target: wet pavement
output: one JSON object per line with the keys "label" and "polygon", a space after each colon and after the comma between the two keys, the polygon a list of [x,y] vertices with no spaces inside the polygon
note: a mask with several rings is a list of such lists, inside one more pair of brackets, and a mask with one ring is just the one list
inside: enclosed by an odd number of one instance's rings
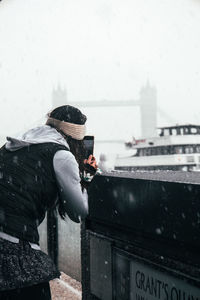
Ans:
{"label": "wet pavement", "polygon": [[81,288],[81,283],[73,279],[64,273],[61,272],[61,276],[60,279],[57,279],[50,281],[51,292],[52,296],[52,300],[78,300],[82,299]]}

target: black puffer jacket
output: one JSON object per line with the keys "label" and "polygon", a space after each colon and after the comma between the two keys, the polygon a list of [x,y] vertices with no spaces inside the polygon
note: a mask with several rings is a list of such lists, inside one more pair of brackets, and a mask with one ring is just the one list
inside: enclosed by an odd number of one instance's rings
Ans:
{"label": "black puffer jacket", "polygon": [[58,189],[53,164],[53,157],[58,150],[64,150],[68,151],[67,147],[54,143],[43,143],[41,144],[33,144],[27,147],[22,148],[14,152],[10,152],[3,146],[0,151],[0,230],[6,233],[24,240],[35,243],[39,242],[37,227],[42,221],[48,208],[55,204],[56,198],[58,194]]}

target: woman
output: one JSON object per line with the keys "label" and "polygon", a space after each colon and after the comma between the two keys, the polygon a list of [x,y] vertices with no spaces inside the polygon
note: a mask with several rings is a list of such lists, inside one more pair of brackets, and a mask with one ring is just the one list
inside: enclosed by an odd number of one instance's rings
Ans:
{"label": "woman", "polygon": [[[49,257],[39,249],[39,237],[37,227],[43,221],[46,211],[55,206],[63,220],[67,214],[74,222],[80,222],[82,218],[86,218],[88,211],[88,204],[87,193],[84,187],[84,175],[85,171],[83,141],[85,133],[85,128],[86,116],[82,114],[80,110],[69,105],[65,105],[55,109],[49,114],[46,125],[38,127],[28,131],[18,139],[11,138],[7,138],[7,142],[0,150],[0,299],[12,299],[19,300],[28,299],[51,299],[49,281],[61,275]],[[87,162],[97,169],[95,158],[91,156]]]}

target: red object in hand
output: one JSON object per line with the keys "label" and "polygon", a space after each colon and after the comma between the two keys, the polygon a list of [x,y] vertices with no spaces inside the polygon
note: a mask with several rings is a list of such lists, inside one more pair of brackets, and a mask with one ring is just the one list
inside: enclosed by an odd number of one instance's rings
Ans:
{"label": "red object in hand", "polygon": [[90,155],[89,158],[84,160],[85,167],[86,171],[87,171],[91,174],[93,174],[91,175],[95,174],[98,167],[98,165],[97,165],[95,157],[92,155]]}

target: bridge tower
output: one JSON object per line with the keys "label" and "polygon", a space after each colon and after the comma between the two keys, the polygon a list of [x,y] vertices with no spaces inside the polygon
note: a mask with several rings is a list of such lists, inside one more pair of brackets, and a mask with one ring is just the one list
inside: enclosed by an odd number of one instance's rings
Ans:
{"label": "bridge tower", "polygon": [[147,82],[145,86],[141,88],[140,93],[140,98],[139,103],[140,103],[141,123],[141,133],[142,137],[151,137],[156,135],[157,119],[157,95],[156,88],[150,85],[148,81]]}
{"label": "bridge tower", "polygon": [[59,106],[66,105],[67,103],[67,92],[65,88],[62,88],[58,83],[57,88],[53,89],[52,94],[52,103],[53,109]]}
{"label": "bridge tower", "polygon": [[[148,81],[147,81],[146,85],[141,88],[139,100],[135,101],[136,100],[123,100],[119,101],[119,100],[114,101],[108,100],[96,101],[92,101],[72,102],[72,106],[73,105],[79,108],[80,107],[107,107],[112,106],[110,107],[121,106],[140,106],[141,134],[142,137],[151,137],[156,135],[157,119],[157,95],[156,88],[150,85]],[[53,89],[52,96],[52,100],[53,108],[63,105],[67,104],[67,92],[65,88],[63,88],[58,84],[57,88]]]}

